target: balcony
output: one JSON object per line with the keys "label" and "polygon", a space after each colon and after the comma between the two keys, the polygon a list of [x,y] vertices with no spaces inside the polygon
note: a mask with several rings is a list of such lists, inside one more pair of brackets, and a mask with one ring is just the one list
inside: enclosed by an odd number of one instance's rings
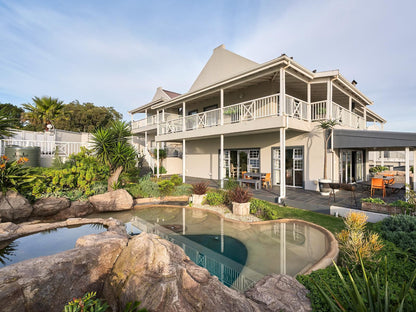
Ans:
{"label": "balcony", "polygon": [[193,115],[163,121],[159,125],[159,135],[171,134],[181,132],[232,124],[240,124],[248,121],[275,116],[287,116],[291,118],[307,122],[318,121],[328,119],[337,119],[342,126],[350,127],[356,129],[365,129],[365,119],[351,112],[334,102],[329,107],[329,101],[324,101],[309,103],[288,95],[286,97],[285,114],[282,113],[279,94],[275,94],[270,96],[260,98],[220,108]]}
{"label": "balcony", "polygon": [[[133,133],[134,132],[145,131],[145,130],[149,131],[150,130],[156,130],[157,126],[157,115],[152,115],[142,119],[141,120],[133,121],[131,125]],[[173,119],[177,119],[179,116],[175,114],[165,113],[159,115],[160,122],[168,121]]]}

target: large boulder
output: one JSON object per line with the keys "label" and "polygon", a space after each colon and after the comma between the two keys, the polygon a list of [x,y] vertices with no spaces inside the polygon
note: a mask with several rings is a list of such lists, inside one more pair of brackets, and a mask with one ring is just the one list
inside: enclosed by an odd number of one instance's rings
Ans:
{"label": "large boulder", "polygon": [[127,237],[114,232],[105,232],[99,234],[91,235],[78,239],[76,248],[53,255],[26,260],[0,269],[0,306],[2,312],[28,311],[62,311],[65,304],[75,297],[82,297],[86,292],[97,291],[98,297],[102,296],[102,289],[114,263],[127,241]]}
{"label": "large boulder", "polygon": [[153,234],[143,233],[130,240],[128,245],[122,252],[116,262],[108,281],[105,285],[104,292],[105,297],[110,303],[114,311],[117,311],[117,307],[123,307],[126,303],[134,301],[142,301],[142,306],[152,311],[259,311],[256,305],[246,298],[240,293],[223,285],[216,277],[210,275],[207,270],[194,264],[186,255],[180,247]]}
{"label": "large boulder", "polygon": [[118,190],[109,192],[102,194],[89,197],[89,201],[94,207],[96,211],[100,212],[113,211],[117,211],[128,210],[133,207],[133,199],[131,195],[127,191],[123,189]]}
{"label": "large boulder", "polygon": [[94,212],[94,208],[90,202],[86,200],[82,201],[78,200],[79,201],[74,201],[70,203],[70,207],[60,211],[55,215],[52,216],[48,219],[56,221],[65,220],[69,218],[83,217],[93,212]]}
{"label": "large boulder", "polygon": [[28,218],[31,214],[33,209],[31,205],[27,199],[21,195],[17,193],[12,191],[8,191],[5,196],[0,190],[0,220],[5,221],[22,221]]}
{"label": "large boulder", "polygon": [[254,287],[245,292],[246,296],[260,305],[262,311],[280,311],[301,312],[312,311],[310,300],[307,296],[309,291],[293,277],[281,274],[273,274],[265,277],[256,283]]}
{"label": "large boulder", "polygon": [[50,216],[55,215],[61,211],[66,209],[70,207],[71,203],[67,198],[65,198],[59,197],[61,198],[53,197],[49,197],[47,198],[43,198],[36,201],[33,206],[33,210],[32,217],[46,217]]}

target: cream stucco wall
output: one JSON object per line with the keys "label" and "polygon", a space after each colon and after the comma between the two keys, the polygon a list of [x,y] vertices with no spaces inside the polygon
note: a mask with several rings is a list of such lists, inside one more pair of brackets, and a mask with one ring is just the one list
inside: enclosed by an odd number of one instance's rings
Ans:
{"label": "cream stucco wall", "polygon": [[[303,133],[287,130],[286,137],[286,147],[303,147],[304,151],[304,179],[305,189],[314,190],[318,188],[316,181],[323,176],[323,148],[324,144],[322,131],[317,129],[310,132]],[[187,141],[186,146],[186,176],[214,179],[219,179],[219,168],[218,164],[220,143],[220,137],[200,140]],[[224,149],[233,149],[260,148],[260,167],[261,172],[272,172],[272,147],[280,147],[280,139],[278,130],[273,132],[260,134],[233,136],[225,136],[224,141]],[[328,153],[328,176],[332,177],[332,159],[331,153]],[[337,164],[334,172],[337,172]],[[338,163],[336,158],[335,163]]]}

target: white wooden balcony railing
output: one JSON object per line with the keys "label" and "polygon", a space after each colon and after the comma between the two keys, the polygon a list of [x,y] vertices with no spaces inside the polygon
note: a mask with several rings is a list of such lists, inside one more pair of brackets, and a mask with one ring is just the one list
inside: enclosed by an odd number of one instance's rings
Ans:
{"label": "white wooden balcony railing", "polygon": [[[322,101],[311,103],[311,120],[314,121],[329,119],[337,120],[340,124],[340,125],[350,127],[356,129],[366,129],[366,123],[364,118],[352,112],[338,104],[334,102],[332,102],[331,110],[329,110],[328,101],[324,100],[326,101]],[[329,113],[332,112],[332,115]]]}
{"label": "white wooden balcony railing", "polygon": [[[282,115],[279,94],[272,95],[243,102],[208,111],[193,115],[183,117],[173,114],[164,113],[164,120],[160,120],[159,125],[159,134],[167,134],[218,126],[221,126],[221,116],[223,116],[223,124],[231,124],[273,116],[278,116]],[[339,121],[341,125],[357,129],[365,129],[366,125],[364,118],[333,102],[330,107],[327,100],[312,103],[308,103],[292,96],[286,95],[285,115],[294,118],[307,121],[316,121],[328,119],[335,119]],[[151,116],[152,120],[146,119],[140,120],[133,123],[133,130],[142,126],[156,123],[156,116]],[[163,119],[162,114],[158,115]]]}
{"label": "white wooden balcony railing", "polygon": [[[153,125],[157,125],[157,115],[152,115],[145,118],[135,121],[132,122],[132,130],[136,130],[144,127]],[[160,122],[172,120],[178,118],[178,114],[165,113],[164,115],[162,114],[159,115]]]}
{"label": "white wooden balcony railing", "polygon": [[88,143],[76,142],[47,141],[25,140],[8,139],[4,139],[0,141],[1,145],[0,151],[1,155],[4,155],[4,148],[7,146],[11,146],[13,145],[21,147],[40,147],[41,157],[53,157],[56,153],[62,157],[67,157],[72,154],[80,153],[82,146],[88,147]]}
{"label": "white wooden balcony railing", "polygon": [[[232,124],[281,114],[279,108],[279,94],[268,96],[244,102],[226,106],[222,109],[216,109],[185,117],[185,121],[184,123],[182,117],[172,120],[160,123],[159,128],[159,134],[165,134],[174,133],[182,131],[184,124],[185,126],[185,131],[217,126],[221,125],[221,114],[223,114],[224,124]],[[308,104],[302,100],[286,95],[286,114],[293,118],[308,120]]]}

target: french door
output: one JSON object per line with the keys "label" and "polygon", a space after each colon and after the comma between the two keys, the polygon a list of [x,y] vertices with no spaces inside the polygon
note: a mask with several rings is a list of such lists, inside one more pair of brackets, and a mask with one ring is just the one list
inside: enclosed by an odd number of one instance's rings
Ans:
{"label": "french door", "polygon": [[[304,156],[303,149],[301,146],[296,148],[286,148],[286,156],[285,161],[286,165],[285,172],[286,186],[303,187]],[[272,151],[273,178],[273,185],[280,184],[280,148],[274,148]]]}
{"label": "french door", "polygon": [[363,181],[363,150],[340,150],[340,183],[349,183],[357,181]]}
{"label": "french door", "polygon": [[224,162],[225,178],[241,178],[243,172],[260,172],[260,149],[239,149],[237,150],[224,150]]}

